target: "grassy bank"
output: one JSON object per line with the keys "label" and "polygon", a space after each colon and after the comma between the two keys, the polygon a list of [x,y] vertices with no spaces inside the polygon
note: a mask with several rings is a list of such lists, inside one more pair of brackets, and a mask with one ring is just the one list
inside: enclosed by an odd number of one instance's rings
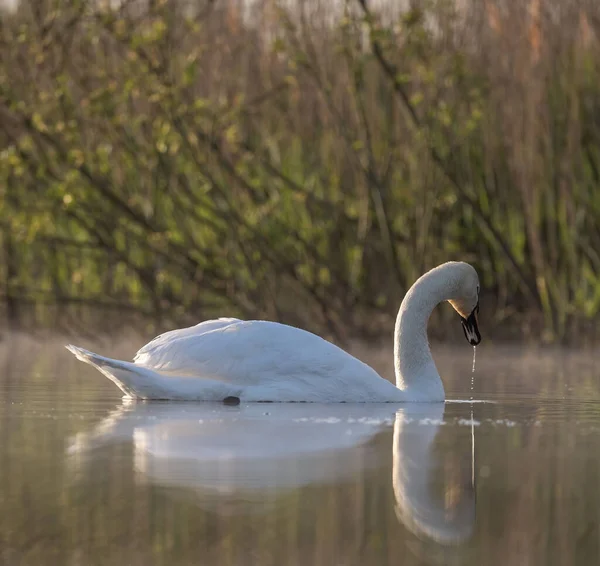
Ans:
{"label": "grassy bank", "polygon": [[[450,258],[471,261],[483,281],[482,313],[491,328],[514,337],[527,333],[550,341],[595,334],[600,295],[600,5],[572,0],[535,0],[505,4],[497,0],[421,1],[416,9],[393,10],[354,0],[333,7],[329,2],[255,2],[251,10],[235,0],[189,4],[179,0],[123,2],[119,8],[107,8],[105,2],[21,0],[17,10],[3,14],[0,37],[0,291],[7,320],[24,325],[77,321],[83,307],[155,321],[164,327],[215,315],[272,318],[303,326],[341,340],[355,333],[376,333],[388,326],[407,287],[425,270]],[[441,329],[452,316],[446,309],[439,314]]]}

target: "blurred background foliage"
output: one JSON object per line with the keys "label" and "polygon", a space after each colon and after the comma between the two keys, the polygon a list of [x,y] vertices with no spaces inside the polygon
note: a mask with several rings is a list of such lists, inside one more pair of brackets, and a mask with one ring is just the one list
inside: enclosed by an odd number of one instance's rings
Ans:
{"label": "blurred background foliage", "polygon": [[[0,24],[0,295],[4,317],[11,326],[58,328],[81,332],[133,323],[164,328],[220,315],[279,320],[312,330],[342,342],[354,335],[377,335],[391,326],[403,293],[423,271],[449,259],[469,260],[478,270],[483,283],[482,313],[484,334],[506,338],[531,337],[553,342],[595,336],[600,299],[600,3],[581,0],[423,0],[416,2],[229,0],[21,0],[3,8]],[[461,333],[449,308],[436,313],[438,338]]]}

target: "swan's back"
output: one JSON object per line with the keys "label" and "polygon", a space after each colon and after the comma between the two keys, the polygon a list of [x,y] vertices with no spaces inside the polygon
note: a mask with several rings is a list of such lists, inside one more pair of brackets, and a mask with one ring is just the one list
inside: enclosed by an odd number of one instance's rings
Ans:
{"label": "swan's back", "polygon": [[199,336],[208,332],[219,329],[234,323],[242,321],[235,318],[220,318],[218,319],[205,321],[193,326],[166,332],[159,335],[141,348],[134,357],[134,363],[147,367],[156,367],[156,358],[164,354],[164,347],[178,339],[194,336]]}

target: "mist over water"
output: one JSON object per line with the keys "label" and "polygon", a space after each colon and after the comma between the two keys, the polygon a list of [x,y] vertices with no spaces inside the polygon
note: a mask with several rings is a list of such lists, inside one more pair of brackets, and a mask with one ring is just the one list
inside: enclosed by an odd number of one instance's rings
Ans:
{"label": "mist over water", "polygon": [[[541,352],[481,346],[471,402],[453,403],[471,398],[469,349],[433,347],[449,400],[446,404],[382,405],[260,404],[229,407],[218,404],[124,402],[115,386],[91,368],[78,363],[60,345],[7,336],[0,344],[0,544],[0,564],[191,564],[201,556],[203,564],[491,564],[597,564],[600,546],[597,478],[600,472],[600,408],[594,357],[560,350]],[[363,357],[388,376],[391,352],[371,350]],[[126,357],[138,346],[124,342],[99,349]]]}

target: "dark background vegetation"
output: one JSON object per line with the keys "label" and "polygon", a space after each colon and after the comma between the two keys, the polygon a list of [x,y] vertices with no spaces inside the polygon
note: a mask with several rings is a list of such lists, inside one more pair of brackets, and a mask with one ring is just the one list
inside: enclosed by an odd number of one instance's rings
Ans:
{"label": "dark background vegetation", "polygon": [[[449,259],[469,260],[478,270],[483,284],[482,323],[484,334],[506,338],[530,337],[553,341],[595,336],[600,302],[600,2],[579,0],[423,0],[418,2],[175,0],[21,0],[14,9],[2,11],[0,29],[0,298],[3,318],[13,327],[66,329],[78,332],[136,325],[138,329],[165,328],[219,315],[281,320],[339,340],[388,332],[403,294],[423,271]],[[439,337],[461,332],[449,308],[440,311],[436,328]]]}

